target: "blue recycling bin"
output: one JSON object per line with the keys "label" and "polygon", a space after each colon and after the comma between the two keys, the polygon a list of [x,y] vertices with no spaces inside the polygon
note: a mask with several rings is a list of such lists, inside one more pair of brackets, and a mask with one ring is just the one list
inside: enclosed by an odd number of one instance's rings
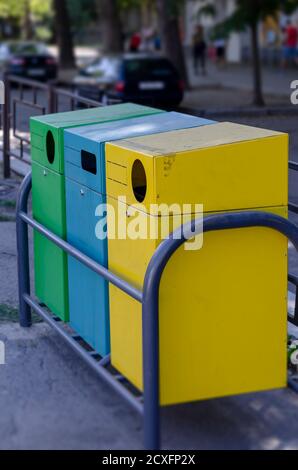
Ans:
{"label": "blue recycling bin", "polygon": [[[170,112],[148,117],[132,118],[128,120],[80,127],[65,130],[64,137],[64,144],[66,187],[66,211],[67,241],[90,257],[104,266],[108,267],[108,251],[106,239],[99,239],[96,229],[98,223],[104,225],[105,214],[97,211],[106,201],[105,174],[105,143],[121,139],[212,124],[212,121],[175,112]],[[105,280],[69,255],[68,259],[69,311],[70,325],[91,347],[103,357],[110,352],[109,311],[108,284]]]}

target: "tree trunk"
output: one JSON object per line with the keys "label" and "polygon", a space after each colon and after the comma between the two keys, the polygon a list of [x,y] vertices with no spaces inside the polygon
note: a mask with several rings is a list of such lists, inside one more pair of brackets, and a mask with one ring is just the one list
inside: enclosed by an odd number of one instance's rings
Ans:
{"label": "tree trunk", "polygon": [[31,15],[30,6],[29,0],[25,0],[24,7],[24,12],[22,24],[22,38],[25,40],[29,40],[33,39],[33,27],[31,19]]}
{"label": "tree trunk", "polygon": [[188,78],[184,54],[179,28],[179,22],[178,13],[176,12],[174,7],[169,0],[156,0],[160,33],[161,35],[162,48],[165,54],[178,70],[185,83],[186,87],[188,87]]}
{"label": "tree trunk", "polygon": [[253,59],[253,74],[254,96],[253,103],[258,106],[264,106],[265,104],[263,96],[262,87],[262,74],[261,67],[260,54],[258,36],[258,26],[256,22],[250,26],[251,32],[252,49]]}
{"label": "tree trunk", "polygon": [[59,64],[62,69],[71,69],[75,68],[75,63],[73,47],[73,42],[69,16],[67,6],[67,0],[54,0],[53,4],[55,13],[56,33],[57,40],[59,51]]}
{"label": "tree trunk", "polygon": [[117,4],[117,0],[97,0],[98,7],[99,17],[101,24],[103,52],[110,53],[117,53],[122,52],[123,48],[123,42],[122,27],[119,14],[119,8]]}

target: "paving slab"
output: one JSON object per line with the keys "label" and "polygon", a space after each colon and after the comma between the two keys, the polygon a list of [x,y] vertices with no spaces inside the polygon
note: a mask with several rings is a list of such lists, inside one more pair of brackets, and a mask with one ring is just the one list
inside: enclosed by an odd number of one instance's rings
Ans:
{"label": "paving slab", "polygon": [[[192,87],[200,87],[202,88],[211,86],[215,88],[218,87],[225,87],[236,90],[251,91],[253,86],[253,69],[251,65],[247,64],[227,64],[220,68],[210,61],[207,62],[207,75],[195,75],[193,69],[191,60],[187,59],[190,83]],[[262,66],[263,89],[264,93],[278,99],[285,98],[290,105],[290,95],[292,92],[291,85],[292,81],[297,80],[297,67],[293,67],[285,69],[278,66],[273,67],[267,66]]]}
{"label": "paving slab", "polygon": [[[17,307],[18,305],[17,273],[17,261],[16,238],[15,222],[0,222],[0,304],[7,304],[13,307]],[[31,257],[31,278],[34,279],[32,248],[32,232],[29,228],[29,234]]]}
{"label": "paving slab", "polygon": [[[6,365],[0,367],[0,449],[142,449],[142,421],[128,405],[95,376],[87,367],[46,324],[38,324],[28,329],[22,329],[15,323],[0,326],[0,338],[6,344]],[[163,431],[163,447],[168,449],[298,449],[298,398],[290,389],[239,396],[165,408],[162,413]]]}

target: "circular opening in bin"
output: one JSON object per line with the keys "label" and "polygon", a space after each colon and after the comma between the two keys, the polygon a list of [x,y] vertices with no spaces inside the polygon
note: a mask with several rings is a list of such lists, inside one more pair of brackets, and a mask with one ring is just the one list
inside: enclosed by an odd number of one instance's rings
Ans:
{"label": "circular opening in bin", "polygon": [[53,135],[51,131],[49,131],[47,132],[46,141],[46,146],[47,158],[49,162],[50,163],[52,164],[54,160],[55,156],[55,143]]}
{"label": "circular opening in bin", "polygon": [[135,197],[138,202],[142,202],[145,198],[147,189],[147,182],[145,170],[143,165],[141,161],[137,159],[133,164],[132,171],[132,186],[133,192]]}

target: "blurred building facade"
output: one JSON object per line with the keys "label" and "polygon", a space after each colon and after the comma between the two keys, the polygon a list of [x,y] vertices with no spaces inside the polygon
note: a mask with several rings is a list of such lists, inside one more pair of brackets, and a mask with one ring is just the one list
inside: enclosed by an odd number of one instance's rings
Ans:
{"label": "blurred building facade", "polygon": [[[236,0],[206,0],[206,4],[214,3],[216,14],[214,17],[210,16],[199,16],[198,12],[204,2],[195,0],[186,0],[183,22],[184,38],[185,46],[190,48],[192,41],[192,35],[197,24],[202,24],[205,30],[207,42],[211,43],[208,38],[215,24],[219,23],[226,19],[235,10],[236,4]],[[262,58],[265,62],[274,63],[279,63],[282,45],[282,30],[286,23],[288,18],[280,12],[276,18],[268,18],[259,25],[259,30]],[[236,63],[246,62],[251,60],[251,53],[250,36],[248,31],[242,32],[234,32],[226,39],[226,61],[230,63]],[[298,27],[298,8],[291,18],[293,23]]]}

